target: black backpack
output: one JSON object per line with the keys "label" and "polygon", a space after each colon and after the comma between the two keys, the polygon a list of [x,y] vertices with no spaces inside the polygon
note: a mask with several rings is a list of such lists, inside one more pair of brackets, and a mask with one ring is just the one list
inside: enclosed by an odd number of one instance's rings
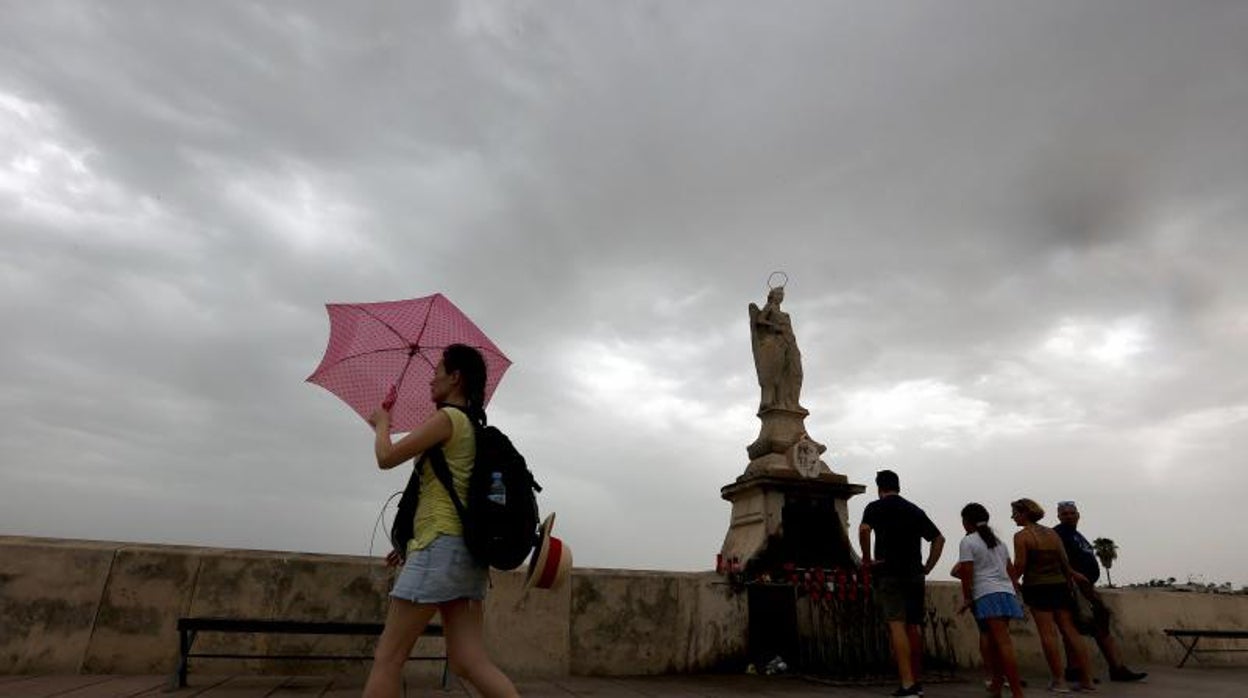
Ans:
{"label": "black backpack", "polygon": [[420,471],[426,459],[432,464],[434,474],[447,490],[462,522],[465,544],[478,562],[501,570],[511,570],[521,565],[530,554],[537,537],[539,514],[535,495],[542,490],[530,472],[524,459],[505,434],[495,427],[474,424],[476,456],[469,479],[467,501],[462,503],[453,485],[453,479],[441,448],[429,449],[415,468],[402,495],[391,532],[391,541],[397,551],[405,552],[407,541],[413,537],[414,516],[419,495]]}
{"label": "black backpack", "polygon": [[407,544],[414,536],[414,519],[419,499],[420,479],[423,466],[428,457],[427,452],[413,467],[412,472],[399,500],[398,507],[390,531],[390,540],[393,548],[402,558],[406,558]]}

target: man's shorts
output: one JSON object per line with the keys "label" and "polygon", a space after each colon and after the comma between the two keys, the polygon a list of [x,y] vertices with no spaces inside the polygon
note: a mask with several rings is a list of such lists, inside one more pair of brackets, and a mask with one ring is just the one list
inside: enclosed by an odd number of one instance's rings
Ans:
{"label": "man's shorts", "polygon": [[883,618],[887,621],[903,621],[909,625],[923,625],[925,612],[925,580],[923,574],[908,576],[880,576],[875,579],[875,598],[880,607]]}

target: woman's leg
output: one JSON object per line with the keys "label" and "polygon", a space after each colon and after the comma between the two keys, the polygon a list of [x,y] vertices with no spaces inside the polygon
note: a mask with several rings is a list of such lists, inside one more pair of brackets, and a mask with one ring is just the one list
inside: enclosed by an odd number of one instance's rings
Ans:
{"label": "woman's leg", "polygon": [[403,668],[414,645],[437,609],[434,605],[416,604],[400,599],[391,598],[383,631],[375,648],[374,659],[363,693],[364,698],[397,698],[401,692]]}
{"label": "woman's leg", "polygon": [[[986,625],[981,627],[979,637],[979,646],[986,676],[988,681],[988,685],[990,689],[994,686],[1000,687],[999,678],[1001,674],[991,642],[991,638]],[[977,624],[983,622],[977,620]]]}
{"label": "woman's leg", "polygon": [[1068,654],[1068,663],[1077,671],[1081,687],[1085,690],[1095,690],[1091,679],[1089,661],[1086,644],[1074,623],[1071,613],[1064,608],[1055,612],[1056,623],[1064,640]]}
{"label": "woman's leg", "polygon": [[[998,675],[1003,675],[1008,680],[1012,695],[1016,698],[1023,696],[1021,677],[1019,673],[1015,653],[1009,631],[1009,618],[988,618],[987,622],[989,629],[990,645],[993,651],[995,665],[998,671]],[[999,682],[1000,678],[994,680]]]}
{"label": "woman's leg", "polygon": [[519,694],[510,680],[490,659],[485,649],[483,633],[483,619],[481,601],[459,599],[439,605],[443,621],[450,667],[455,674],[467,680],[486,698],[518,698]]}
{"label": "woman's leg", "polygon": [[1051,676],[1051,685],[1058,686],[1066,686],[1062,670],[1062,661],[1059,632],[1055,623],[1053,611],[1031,608],[1032,613],[1041,642],[1042,648]]}

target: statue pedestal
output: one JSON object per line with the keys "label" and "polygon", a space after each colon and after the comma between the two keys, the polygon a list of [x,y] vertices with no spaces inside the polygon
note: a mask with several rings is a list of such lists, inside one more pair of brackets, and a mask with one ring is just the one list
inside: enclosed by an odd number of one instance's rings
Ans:
{"label": "statue pedestal", "polygon": [[865,486],[849,483],[845,476],[823,471],[815,477],[805,477],[791,468],[787,473],[773,463],[771,468],[759,467],[767,474],[746,474],[721,489],[721,496],[732,503],[731,523],[721,550],[722,561],[731,569],[739,569],[747,573],[777,570],[787,563],[809,568],[855,567],[860,562],[848,538],[848,498],[865,492]]}
{"label": "statue pedestal", "polygon": [[791,409],[772,407],[759,410],[758,416],[762,422],[760,433],[757,439],[747,447],[747,454],[752,461],[769,454],[785,454],[806,432],[803,420],[810,414],[805,408]]}

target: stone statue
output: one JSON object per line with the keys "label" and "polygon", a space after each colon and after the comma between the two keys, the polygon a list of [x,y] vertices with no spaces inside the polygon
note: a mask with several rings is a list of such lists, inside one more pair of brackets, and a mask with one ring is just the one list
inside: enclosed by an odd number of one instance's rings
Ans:
{"label": "stone statue", "polygon": [[783,272],[774,272],[768,280],[767,303],[761,308],[748,304],[752,347],[761,393],[759,437],[745,448],[750,461],[742,475],[721,490],[721,496],[732,503],[731,522],[720,553],[721,568],[738,580],[761,579],[794,564],[810,568],[855,567],[860,563],[849,538],[847,499],[866,490],[863,486],[849,483],[846,475],[834,473],[821,457],[828,447],[814,440],[804,427],[809,412],[799,402],[803,378],[803,368],[790,316],[781,310],[787,279]]}
{"label": "stone statue", "polygon": [[761,309],[751,302],[749,312],[753,353],[761,391],[760,412],[772,409],[804,411],[799,402],[800,393],[803,377],[800,353],[788,314],[779,309],[784,297],[784,285],[771,287],[765,306]]}

